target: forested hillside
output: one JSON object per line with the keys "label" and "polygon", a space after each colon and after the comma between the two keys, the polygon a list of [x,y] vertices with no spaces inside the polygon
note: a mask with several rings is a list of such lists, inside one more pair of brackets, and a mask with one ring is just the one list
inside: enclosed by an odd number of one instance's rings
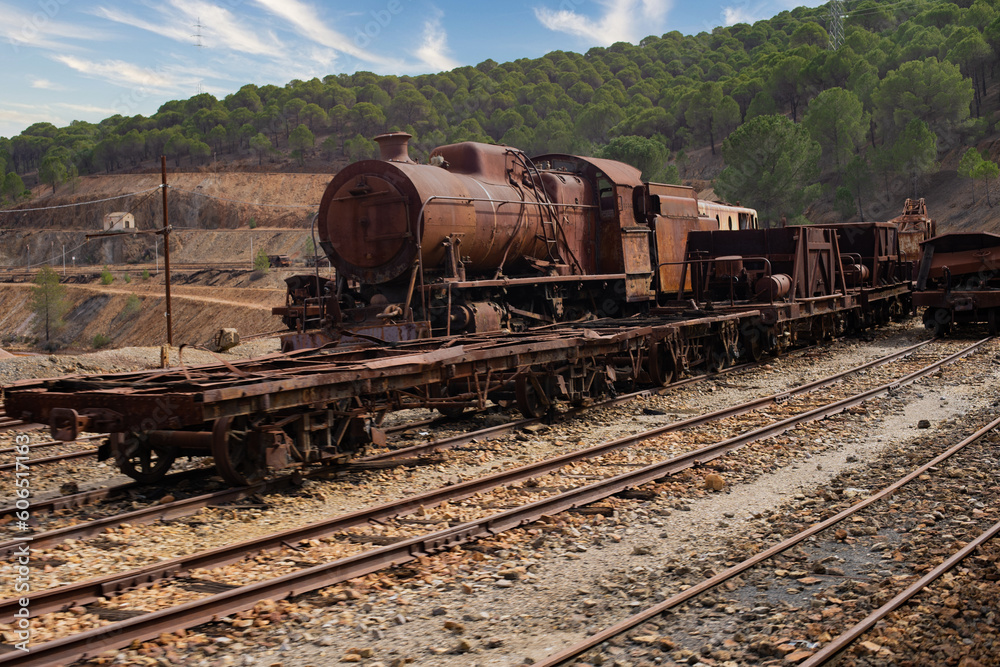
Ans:
{"label": "forested hillside", "polygon": [[[25,198],[25,184],[45,183],[55,188],[83,174],[151,169],[161,153],[179,168],[228,163],[234,169],[334,170],[347,161],[376,155],[372,136],[389,129],[410,131],[412,156],[422,159],[437,145],[466,140],[501,142],[535,153],[558,151],[626,159],[642,169],[646,178],[673,181],[684,178],[714,179],[717,195],[760,208],[764,219],[797,221],[805,207],[821,202],[846,219],[857,219],[873,200],[895,201],[918,192],[923,179],[937,170],[941,155],[963,153],[959,169],[973,192],[998,174],[993,154],[967,150],[993,135],[998,99],[992,86],[1000,51],[1000,0],[886,2],[847,2],[842,32],[833,28],[829,7],[801,8],[752,25],[740,24],[689,37],[675,32],[578,54],[559,51],[502,64],[490,61],[441,73],[416,76],[382,76],[366,71],[268,86],[247,85],[221,100],[207,94],[165,103],[153,116],[114,116],[97,123],[75,122],[63,128],[39,122],[12,139],[0,138],[0,183],[5,207]],[[842,33],[842,44],[832,49],[831,33]]]}

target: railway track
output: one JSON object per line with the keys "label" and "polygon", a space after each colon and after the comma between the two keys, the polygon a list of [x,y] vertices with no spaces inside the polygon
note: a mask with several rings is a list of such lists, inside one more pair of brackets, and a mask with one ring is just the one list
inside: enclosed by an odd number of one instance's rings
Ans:
{"label": "railway track", "polygon": [[[312,477],[321,478],[330,474],[327,470],[315,469],[302,475],[295,473],[245,487],[227,488],[174,501],[153,503],[147,507],[96,519],[89,519],[73,525],[54,529],[33,535],[33,549],[47,548],[71,539],[80,539],[126,523],[134,525],[168,520],[193,514],[205,506],[228,503],[259,494],[280,492],[300,485],[303,480]],[[423,444],[400,448],[358,459],[356,463],[336,468],[335,474],[383,467],[382,463],[393,465],[411,465],[430,455],[476,441],[486,441],[541,422],[543,418],[530,418],[459,434]],[[146,486],[135,482],[52,498],[31,504],[32,517],[35,521],[40,514],[83,507],[90,504],[120,497]],[[573,408],[559,417],[563,420],[569,419],[595,407],[608,407],[622,404],[653,391],[643,390],[603,401],[588,408]],[[454,421],[444,417],[433,417],[386,427],[386,433],[397,433]],[[661,392],[728,375],[754,365],[746,364],[732,367],[718,374],[697,376],[681,380],[657,391]],[[176,485],[197,475],[207,476],[213,472],[210,467],[190,470],[170,475],[159,486],[172,490]],[[0,555],[7,556],[17,549],[19,541],[0,541]],[[31,466],[62,460],[58,456],[31,460]],[[11,515],[16,511],[14,506],[0,507],[0,516]],[[93,453],[96,449],[70,454],[66,458],[74,458]],[[67,444],[56,441],[46,441],[31,446],[42,447],[52,444]],[[928,343],[929,341],[905,349],[902,353],[908,353]],[[14,465],[0,466],[2,471]],[[100,438],[105,436],[87,436],[93,438]]]}
{"label": "railway track", "polygon": [[[422,554],[434,553],[482,535],[512,528],[540,517],[591,502],[696,465],[701,465],[737,448],[784,431],[800,423],[823,418],[906,385],[975,350],[982,342],[887,382],[815,407],[799,405],[790,417],[768,419],[758,428],[684,453],[584,485],[497,514],[487,512],[484,516],[427,534],[402,539],[390,545],[285,574],[276,579],[262,581],[212,595],[207,598],[88,631],[78,636],[41,644],[34,649],[26,664],[49,664],[79,656],[83,647],[93,650],[127,644],[130,640],[190,625],[252,605],[259,599],[280,597],[378,570],[390,563],[406,562]],[[641,442],[643,437],[634,436],[593,448],[587,454],[575,453],[562,462],[548,461],[406,499],[394,506],[387,505],[340,518],[292,535],[288,531],[267,538],[272,547],[302,539],[313,539],[362,523],[389,518],[411,510],[461,498],[521,479],[534,479],[571,461],[601,454],[608,466],[607,453]],[[70,595],[77,604],[91,596],[102,597],[119,588],[138,585],[174,570],[185,571],[231,561],[247,551],[269,548],[259,541],[199,555],[202,560],[159,564],[159,575],[149,568],[143,573],[131,573],[131,578],[102,581],[89,595],[81,591],[53,593],[49,603],[36,596],[33,605],[56,605],[58,595]],[[432,525],[449,521],[427,519],[423,522]],[[664,429],[656,429],[651,435],[662,435]],[[617,465],[629,469],[635,462]],[[786,400],[781,406],[786,409],[792,401]]]}
{"label": "railway track", "polygon": [[[817,598],[816,587],[845,580],[840,567],[829,573],[824,562],[845,560],[829,554],[846,554],[853,549],[845,541],[858,533],[843,529],[859,523],[878,526],[884,544],[894,541],[885,535],[894,531],[905,538],[911,529],[904,524],[913,514],[897,510],[898,517],[878,522],[879,515],[865,511],[879,504],[905,505],[901,489],[911,484],[922,489],[906,489],[911,496],[932,496],[945,474],[941,466],[962,455],[966,457],[965,467],[996,458],[996,429],[1000,424],[1000,419],[993,420],[896,481],[827,518],[695,584],[642,611],[534,664],[540,667],[556,667],[580,658],[583,664],[604,664],[611,655],[608,651],[613,642],[618,657],[638,652],[649,658],[668,655],[671,650],[649,652],[649,646],[677,646],[666,636],[681,637],[695,625],[713,623],[695,608],[682,606],[735,581],[736,585],[721,594],[738,608],[753,594],[742,594],[744,589],[773,590],[797,583],[801,586],[792,595],[790,614],[811,615],[809,600]],[[806,633],[779,646],[757,644],[757,658],[764,660],[774,657],[783,658],[785,663],[813,667],[829,664],[880,623],[1000,533],[1000,523],[965,521],[986,526],[972,533],[957,549],[949,549],[948,538],[938,552],[948,558],[926,559],[927,565],[894,568],[902,573],[880,573],[872,583],[881,589],[875,600],[888,600],[865,615],[863,606],[857,610],[858,622],[840,623],[844,630],[826,641],[816,640],[820,632]],[[875,660],[892,658],[891,650],[880,656],[881,644],[874,643],[857,653],[871,655]],[[977,496],[977,502],[995,507],[1000,498],[1000,490],[994,485],[991,497]],[[790,568],[804,570],[797,575],[791,574],[780,561],[775,569],[774,562],[783,555],[793,563]],[[859,542],[875,551],[880,538],[865,539],[860,537],[849,542]],[[864,571],[846,575],[863,580]],[[822,632],[831,635],[829,626],[824,622]],[[900,553],[898,543],[890,550]],[[975,455],[967,450],[979,446]],[[991,446],[994,454],[983,453]],[[812,619],[800,623],[804,628]],[[792,549],[800,550],[789,558]]]}

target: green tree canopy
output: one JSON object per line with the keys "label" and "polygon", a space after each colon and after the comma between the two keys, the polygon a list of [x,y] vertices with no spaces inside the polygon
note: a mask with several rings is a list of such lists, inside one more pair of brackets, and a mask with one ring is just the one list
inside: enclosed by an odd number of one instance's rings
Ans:
{"label": "green tree canopy", "polygon": [[666,147],[657,140],[638,136],[622,136],[613,139],[599,151],[598,157],[602,157],[627,163],[641,170],[643,179],[649,181],[655,181],[662,178],[662,174],[668,154]]}
{"label": "green tree canopy", "polygon": [[868,115],[864,112],[861,102],[852,92],[839,88],[831,88],[822,92],[810,102],[802,122],[812,137],[820,144],[824,156],[835,164],[838,173],[842,173],[842,169],[865,141],[865,134],[868,127]]}
{"label": "green tree canopy", "polygon": [[790,219],[800,215],[806,201],[818,195],[819,184],[814,182],[819,170],[817,166],[821,150],[819,144],[811,138],[805,128],[780,115],[754,117],[736,130],[723,142],[722,151],[727,166],[720,174],[715,183],[716,192],[729,201],[736,201],[758,208],[762,219],[775,223],[783,216]]}
{"label": "green tree canopy", "polygon": [[970,146],[966,151],[960,160],[957,171],[962,176],[970,179],[972,183],[972,201],[975,202],[975,181],[978,171],[983,160],[982,156],[976,148]]}
{"label": "green tree canopy", "polygon": [[904,131],[893,145],[891,154],[894,167],[896,173],[907,176],[911,179],[913,190],[913,198],[917,197],[917,180],[937,167],[937,139],[935,135],[923,121],[915,118],[909,122]]}
{"label": "green tree canopy", "polygon": [[249,143],[250,147],[258,156],[258,165],[262,165],[262,160],[264,155],[273,150],[273,145],[270,139],[263,133],[259,133],[250,139]]}
{"label": "green tree canopy", "polygon": [[953,128],[968,118],[973,95],[971,82],[964,78],[956,65],[946,62],[939,62],[935,57],[920,61],[913,61],[902,64],[898,69],[888,72],[873,95],[876,117],[886,134],[893,142],[908,126],[912,120],[920,120],[934,133]]}

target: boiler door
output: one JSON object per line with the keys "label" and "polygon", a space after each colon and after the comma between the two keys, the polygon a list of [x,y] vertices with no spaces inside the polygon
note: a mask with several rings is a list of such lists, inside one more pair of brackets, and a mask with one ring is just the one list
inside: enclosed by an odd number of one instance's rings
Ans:
{"label": "boiler door", "polygon": [[394,266],[401,258],[401,252],[407,244],[413,245],[413,233],[409,226],[407,201],[392,184],[376,176],[367,175],[361,178],[345,183],[335,195],[329,206],[325,224],[329,241],[333,249],[346,264],[363,269],[374,269],[384,279],[404,268],[408,263],[401,267]]}

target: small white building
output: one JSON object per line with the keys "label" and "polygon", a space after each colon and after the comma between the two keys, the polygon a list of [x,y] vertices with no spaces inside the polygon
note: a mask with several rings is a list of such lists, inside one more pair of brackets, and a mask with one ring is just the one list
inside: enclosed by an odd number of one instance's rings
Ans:
{"label": "small white building", "polygon": [[112,212],[105,215],[103,223],[103,228],[105,232],[110,231],[116,231],[135,230],[135,222],[133,214],[128,212]]}

